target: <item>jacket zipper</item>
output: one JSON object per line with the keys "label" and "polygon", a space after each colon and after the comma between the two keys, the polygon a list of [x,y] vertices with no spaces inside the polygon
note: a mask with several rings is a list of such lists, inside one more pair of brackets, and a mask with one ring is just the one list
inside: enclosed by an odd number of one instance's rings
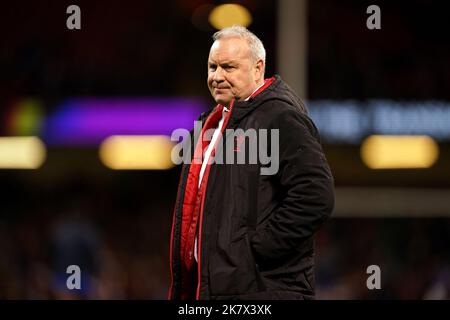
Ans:
{"label": "jacket zipper", "polygon": [[[200,300],[201,277],[201,256],[202,238],[203,216],[204,202],[206,194],[207,188],[207,184],[208,182],[211,165],[207,165],[207,168],[204,176],[203,177],[205,185],[202,196],[200,211],[199,227],[198,242],[198,251],[197,258],[198,256],[198,261],[197,265],[198,269],[197,271],[198,279],[196,294],[196,300]],[[230,104],[230,108],[228,117],[224,121],[222,128],[221,133],[225,132],[228,122],[231,117],[234,104],[234,98]],[[217,139],[216,144],[213,149],[214,154],[210,156],[214,156],[217,145],[220,139]]]}

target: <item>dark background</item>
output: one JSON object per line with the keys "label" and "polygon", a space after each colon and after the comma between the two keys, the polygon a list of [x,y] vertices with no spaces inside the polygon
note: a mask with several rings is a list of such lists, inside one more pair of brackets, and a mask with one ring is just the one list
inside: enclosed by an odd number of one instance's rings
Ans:
{"label": "dark background", "polygon": [[[169,282],[169,239],[172,214],[180,167],[164,171],[113,171],[103,166],[98,157],[97,147],[52,146],[47,149],[47,161],[37,170],[0,169],[0,299],[52,299],[75,298],[98,299],[166,299]],[[6,1],[0,10],[0,136],[11,135],[7,120],[19,100],[30,97],[42,102],[44,117],[55,111],[60,102],[69,97],[199,97],[213,107],[206,85],[206,62],[214,29],[203,18],[201,28],[193,23],[193,15],[200,6],[226,3],[221,1],[131,1],[124,2],[98,1],[76,1],[81,9],[82,30],[70,31],[66,27],[68,1]],[[450,46],[447,34],[450,24],[443,2],[422,0],[389,2],[341,1],[309,1],[308,100],[354,100],[363,101],[374,98],[407,101],[450,100]],[[382,211],[377,216],[336,214],[317,235],[317,295],[319,299],[399,299],[450,298],[449,206],[437,216],[425,210],[421,215],[412,217],[407,210],[395,217]],[[440,158],[432,168],[424,170],[396,170],[376,171],[368,169],[359,158],[359,146],[324,142],[324,147],[338,187],[377,188],[402,188],[407,200],[409,188],[447,190],[450,186],[449,143],[440,142]],[[238,1],[252,13],[253,22],[249,27],[264,43],[267,53],[267,77],[277,72],[277,1]],[[82,272],[82,291],[67,291],[65,268],[72,264],[80,265]],[[379,265],[382,271],[382,290],[369,291],[366,286],[366,267],[372,264]],[[366,28],[366,7],[378,3],[382,12],[382,30],[371,31]]]}

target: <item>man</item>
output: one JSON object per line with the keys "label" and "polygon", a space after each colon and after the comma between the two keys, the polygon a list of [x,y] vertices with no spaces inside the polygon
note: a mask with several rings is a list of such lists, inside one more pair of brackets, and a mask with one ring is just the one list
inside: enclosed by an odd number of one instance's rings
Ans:
{"label": "man", "polygon": [[[171,285],[169,292],[169,299],[314,299],[314,234],[331,214],[334,204],[333,178],[321,147],[318,132],[300,99],[278,76],[264,80],[265,60],[265,50],[260,40],[246,28],[234,26],[215,33],[208,61],[208,87],[218,105],[207,114],[202,114],[203,134],[208,130],[214,130],[211,139],[201,139],[196,145],[191,164],[183,165],[174,213],[171,238]],[[257,163],[228,163],[215,163],[210,159],[225,154],[228,149],[219,147],[221,141],[236,143],[231,150],[237,154],[248,149],[240,139],[226,139],[230,129],[255,130],[259,132],[269,131],[275,139],[269,143],[277,144],[276,171],[262,174],[263,165],[259,158]]]}

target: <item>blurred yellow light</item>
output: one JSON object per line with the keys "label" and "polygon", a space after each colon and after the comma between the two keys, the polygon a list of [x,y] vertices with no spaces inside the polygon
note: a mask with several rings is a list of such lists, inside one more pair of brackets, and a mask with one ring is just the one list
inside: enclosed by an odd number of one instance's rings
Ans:
{"label": "blurred yellow light", "polygon": [[24,98],[15,106],[11,113],[9,123],[9,134],[12,135],[22,136],[29,135],[27,136],[37,135],[41,128],[43,120],[42,104],[39,100],[31,98]]}
{"label": "blurred yellow light", "polygon": [[435,163],[439,155],[439,148],[436,142],[430,136],[389,136],[375,135],[367,138],[363,143],[361,147],[361,156],[365,164],[372,169],[386,169],[429,168]]}
{"label": "blurred yellow light", "polygon": [[45,146],[39,138],[32,136],[27,137],[0,137],[0,168],[5,169],[36,169],[40,167],[45,160],[46,154],[46,150]]}
{"label": "blurred yellow light", "polygon": [[110,136],[102,142],[99,153],[101,161],[110,169],[119,170],[138,170],[149,169],[160,170],[169,169],[174,166],[171,157],[171,152],[174,145],[170,138],[165,136]]}
{"label": "blurred yellow light", "polygon": [[252,21],[252,17],[249,11],[244,7],[240,5],[236,4],[224,4],[216,7],[212,10],[209,16],[209,21],[213,27],[220,30],[221,29],[235,25],[240,25],[246,27],[250,25]]}

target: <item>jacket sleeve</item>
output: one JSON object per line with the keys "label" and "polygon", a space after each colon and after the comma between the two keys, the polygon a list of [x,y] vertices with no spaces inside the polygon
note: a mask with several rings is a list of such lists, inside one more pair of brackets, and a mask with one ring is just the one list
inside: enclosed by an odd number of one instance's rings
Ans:
{"label": "jacket sleeve", "polygon": [[250,237],[251,244],[257,258],[261,261],[279,258],[290,253],[316,232],[330,215],[334,207],[334,181],[329,167],[321,146],[316,127],[308,117],[289,106],[272,118],[270,128],[279,129],[279,169],[274,178],[281,195],[279,205],[263,223],[257,226],[255,232]]}

